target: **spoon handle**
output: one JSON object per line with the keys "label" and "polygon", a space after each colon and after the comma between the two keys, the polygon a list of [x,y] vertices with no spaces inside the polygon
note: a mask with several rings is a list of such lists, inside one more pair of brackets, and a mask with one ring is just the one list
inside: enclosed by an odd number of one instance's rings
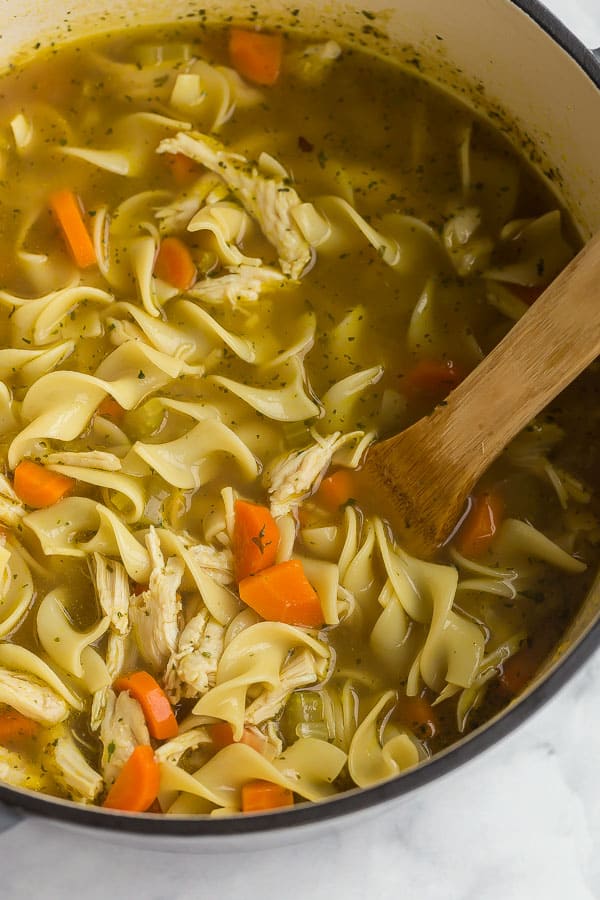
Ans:
{"label": "spoon handle", "polygon": [[430,418],[438,420],[438,446],[447,460],[474,484],[511,439],[587,366],[600,354],[600,233],[594,237],[536,301],[505,337],[478,366],[448,397],[447,404],[436,409]]}

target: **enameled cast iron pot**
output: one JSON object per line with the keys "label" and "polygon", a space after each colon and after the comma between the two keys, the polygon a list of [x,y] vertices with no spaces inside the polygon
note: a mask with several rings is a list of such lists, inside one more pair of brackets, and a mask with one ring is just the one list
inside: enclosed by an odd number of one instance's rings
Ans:
{"label": "enameled cast iron pot", "polygon": [[[512,126],[513,139],[523,145],[552,182],[560,189],[584,239],[600,228],[600,62],[536,0],[381,0],[361,0],[360,9],[335,0],[296,0],[287,8],[278,0],[256,0],[261,23],[303,30],[309,34],[351,40],[406,62],[418,54],[420,71],[459,95],[466,101]],[[0,830],[12,827],[26,815],[46,817],[65,826],[93,829],[100,836],[128,833],[145,847],[204,850],[231,849],[295,840],[336,819],[373,811],[454,769],[507,734],[550,698],[589,657],[600,641],[600,582],[598,578],[561,647],[561,651],[521,699],[499,716],[417,769],[378,786],[341,795],[326,802],[263,815],[220,819],[162,817],[154,815],[120,814],[74,804],[0,785]],[[171,21],[195,13],[198,5],[190,0],[135,0],[4,0],[0,14],[0,70],[11,61],[27,57],[37,46],[114,28],[165,21],[168,15]],[[205,0],[209,19],[227,15],[244,22],[252,10],[240,0]]]}

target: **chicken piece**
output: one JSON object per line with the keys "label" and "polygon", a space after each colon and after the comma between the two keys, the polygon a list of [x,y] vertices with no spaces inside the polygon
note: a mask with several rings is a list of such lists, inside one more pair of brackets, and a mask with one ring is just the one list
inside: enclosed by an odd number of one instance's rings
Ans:
{"label": "chicken piece", "polygon": [[266,238],[276,249],[282,271],[294,279],[299,278],[311,259],[311,249],[290,215],[290,211],[302,202],[295,190],[290,186],[289,179],[279,176],[269,177],[261,174],[257,168],[241,155],[228,152],[224,145],[212,137],[196,133],[192,135],[180,131],[175,137],[163,140],[158,147],[158,153],[181,153],[202,164],[210,171],[220,176],[237,199],[242,203],[249,215],[257,221]]}
{"label": "chicken piece", "polygon": [[326,661],[324,670],[321,659],[318,664],[314,656],[308,648],[302,648],[295,651],[281,669],[279,685],[274,688],[264,690],[246,709],[245,723],[257,725],[267,720],[272,719],[281,711],[289,696],[295,689],[316,683],[323,677],[328,665]]}
{"label": "chicken piece", "polygon": [[212,578],[217,582],[223,585],[231,584],[235,580],[233,569],[233,554],[230,548],[226,548],[219,550],[210,545],[190,543],[187,547],[190,554],[201,568],[205,569]]}
{"label": "chicken piece", "polygon": [[221,304],[227,302],[234,308],[239,302],[247,301],[252,302],[257,300],[264,288],[274,287],[284,282],[284,276],[278,271],[266,266],[256,267],[245,265],[227,267],[226,274],[201,280],[191,289],[187,291],[187,295],[210,304]]}
{"label": "chicken piece", "polygon": [[71,795],[73,800],[92,802],[100,793],[105,785],[102,776],[93,769],[86,760],[70,734],[65,734],[48,746],[47,751],[54,764],[53,773],[56,781],[64,786]]}
{"label": "chicken piece", "polygon": [[166,742],[156,749],[155,753],[155,757],[158,762],[169,762],[174,765],[178,765],[180,760],[184,754],[190,750],[195,749],[204,744],[211,744],[211,739],[205,727],[200,726],[181,733],[174,738]]}
{"label": "chicken piece", "polygon": [[286,54],[285,65],[286,72],[290,73],[306,83],[312,85],[322,85],[328,72],[336,61],[341,55],[342,49],[337,42],[331,40],[323,43],[308,45],[297,51],[293,51]]}
{"label": "chicken piece", "polygon": [[312,493],[330,465],[333,454],[351,437],[336,431],[334,434],[324,437],[314,434],[315,443],[305,448],[290,453],[274,461],[265,472],[263,481],[269,492],[271,505],[271,513],[275,518],[285,515],[298,505],[305,497]]}
{"label": "chicken piece", "polygon": [[19,525],[21,518],[26,514],[27,510],[14,491],[10,482],[5,476],[0,474],[0,523],[6,525],[13,527]]}
{"label": "chicken piece", "polygon": [[111,630],[121,635],[126,635],[130,629],[129,616],[129,597],[130,593],[128,576],[123,564],[117,561],[110,560],[95,552],[93,556],[92,572],[100,605],[103,611],[110,619]]}
{"label": "chicken piece", "polygon": [[57,724],[67,718],[69,711],[67,703],[46,685],[39,682],[25,672],[18,672],[0,668],[0,703],[4,703],[45,727],[50,727]]}
{"label": "chicken piece", "polygon": [[146,543],[150,556],[152,567],[148,589],[132,599],[129,612],[130,617],[140,651],[145,660],[157,671],[163,671],[170,656],[176,649],[182,605],[178,591],[184,572],[184,563],[177,557],[170,557],[166,565],[155,529],[151,526],[146,538]]}
{"label": "chicken piece", "polygon": [[165,680],[165,687],[172,703],[177,703],[183,698],[194,698],[204,695],[215,683],[217,666],[223,652],[225,628],[213,618],[204,607],[199,613],[192,618],[181,632],[176,653],[172,655],[168,665]]}
{"label": "chicken piece", "polygon": [[105,781],[107,785],[111,785],[114,781],[136,746],[143,744],[150,745],[150,738],[143,712],[140,704],[125,691],[117,695],[109,688],[106,699],[106,711],[100,729],[100,738],[103,745],[102,759],[101,763]]}
{"label": "chicken piece", "polygon": [[17,751],[9,750],[0,745],[0,781],[14,787],[25,788],[36,791],[43,791],[50,787],[47,774],[41,771],[40,767],[29,760],[22,754]]}
{"label": "chicken piece", "polygon": [[[129,635],[121,635],[111,630],[108,636],[106,659],[106,667],[110,677],[111,685],[126,669],[126,663],[130,647],[133,642]],[[104,687],[94,693],[92,703],[90,718],[90,727],[94,732],[99,728],[105,712],[109,687]]]}
{"label": "chicken piece", "polygon": [[80,452],[69,451],[52,453],[44,458],[44,463],[50,465],[67,465],[78,466],[105,471],[119,471],[122,466],[121,461],[118,456],[111,452],[91,450],[90,451]]}

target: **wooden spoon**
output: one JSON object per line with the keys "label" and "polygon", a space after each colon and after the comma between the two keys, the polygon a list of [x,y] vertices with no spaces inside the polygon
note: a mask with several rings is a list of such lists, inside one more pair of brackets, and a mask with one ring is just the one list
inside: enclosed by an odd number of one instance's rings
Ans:
{"label": "wooden spoon", "polygon": [[364,488],[396,531],[397,538],[418,556],[429,557],[448,539],[467,510],[467,500],[478,480],[507,444],[600,353],[600,233],[578,254],[475,370],[433,412],[398,435],[370,447],[360,479]]}

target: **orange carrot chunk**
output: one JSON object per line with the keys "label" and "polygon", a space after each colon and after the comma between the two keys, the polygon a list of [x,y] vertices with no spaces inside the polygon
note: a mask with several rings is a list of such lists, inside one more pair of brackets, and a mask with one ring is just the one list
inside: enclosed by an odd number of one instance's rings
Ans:
{"label": "orange carrot chunk", "polygon": [[278,808],[293,806],[294,800],[292,791],[279,785],[270,782],[256,779],[242,786],[242,811],[246,813],[265,811]]}
{"label": "orange carrot chunk", "polygon": [[455,539],[456,549],[464,556],[468,558],[476,558],[482,555],[489,547],[495,535],[502,520],[504,512],[504,503],[501,495],[496,492],[489,491],[473,496],[471,507]]}
{"label": "orange carrot chunk", "polygon": [[231,28],[229,38],[229,55],[231,63],[238,73],[248,80],[259,85],[271,86],[277,82],[280,72],[283,53],[283,38],[281,34],[269,34],[237,28]]}
{"label": "orange carrot chunk", "polygon": [[147,723],[149,732],[152,737],[161,740],[173,738],[178,734],[178,725],[170,703],[166,695],[154,677],[144,670],[117,678],[112,688],[117,692],[126,691],[140,703]]}
{"label": "orange carrot chunk", "polygon": [[186,184],[199,174],[199,167],[197,163],[182,153],[177,153],[173,154],[165,154],[164,158],[171,170],[173,176],[176,183],[182,185]]}
{"label": "orange carrot chunk", "polygon": [[160,781],[160,771],[151,747],[147,745],[140,745],[135,748],[123,767],[109,791],[103,804],[104,808],[133,812],[143,812],[149,809],[157,798]]}
{"label": "orange carrot chunk", "polygon": [[394,712],[394,717],[414,732],[421,738],[432,738],[438,730],[438,722],[436,713],[427,699],[421,696],[410,697],[405,695],[400,697]]}
{"label": "orange carrot chunk", "polygon": [[96,413],[101,416],[106,417],[116,422],[120,422],[123,418],[125,414],[125,410],[114,398],[109,395],[107,395],[97,408]]}
{"label": "orange carrot chunk", "polygon": [[183,291],[188,289],[196,282],[197,271],[189,249],[185,243],[176,237],[167,237],[161,242],[154,266],[154,275],[169,284]]}
{"label": "orange carrot chunk", "polygon": [[60,227],[68,248],[76,264],[82,269],[96,264],[97,260],[93,243],[85,225],[80,204],[75,194],[70,190],[66,188],[53,192],[50,196],[49,201],[50,207]]}
{"label": "orange carrot chunk", "polygon": [[403,380],[402,389],[409,397],[422,396],[436,400],[440,400],[447,396],[465,377],[463,370],[450,360],[442,360],[424,359],[419,361]]}
{"label": "orange carrot chunk", "polygon": [[0,745],[5,745],[19,742],[26,739],[34,737],[39,731],[41,726],[38,723],[15,710],[10,709],[0,715]]}
{"label": "orange carrot chunk", "polygon": [[347,469],[340,469],[325,477],[322,480],[313,498],[320,506],[331,512],[335,512],[341,507],[345,505],[356,493],[355,474],[353,470]]}
{"label": "orange carrot chunk", "polygon": [[238,498],[235,502],[234,510],[235,514],[234,525],[233,543],[236,577],[239,581],[274,564],[279,544],[280,536],[278,527],[268,508]]}
{"label": "orange carrot chunk", "polygon": [[242,600],[266,620],[283,622],[289,624],[310,627],[320,627],[324,622],[323,613],[318,595],[306,577],[302,564],[299,560],[290,560],[270,567],[244,579],[239,584],[239,593]]}
{"label": "orange carrot chunk", "polygon": [[44,466],[28,460],[22,460],[15,469],[13,486],[18,497],[27,505],[36,508],[43,508],[48,507],[56,503],[72,490],[75,480],[60,473],[52,471]]}
{"label": "orange carrot chunk", "polygon": [[[215,747],[219,750],[234,743],[239,743],[234,740],[232,726],[227,722],[215,723],[209,727],[210,736]],[[256,734],[248,728],[244,728],[242,736],[239,742],[248,745],[258,752],[262,752],[264,745],[264,741]]]}

